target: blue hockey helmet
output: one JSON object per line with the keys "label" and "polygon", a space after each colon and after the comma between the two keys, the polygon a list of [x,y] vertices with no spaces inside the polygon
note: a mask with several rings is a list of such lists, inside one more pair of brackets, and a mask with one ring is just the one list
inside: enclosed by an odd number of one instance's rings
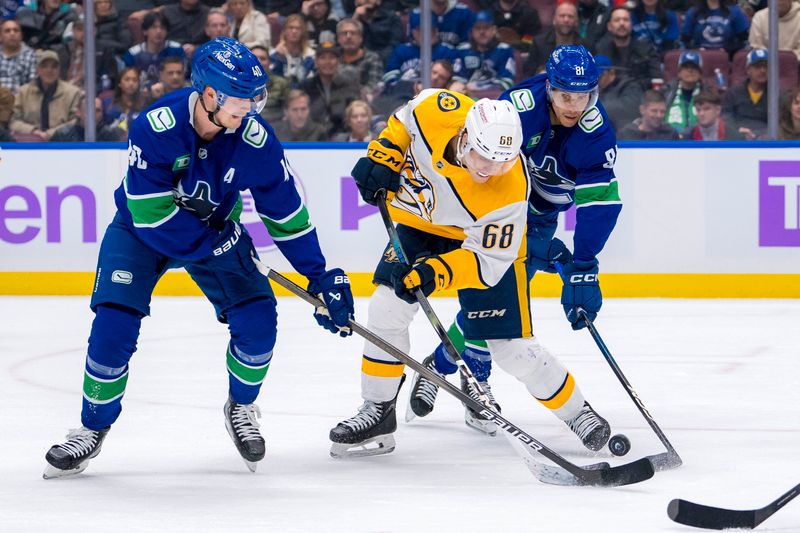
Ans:
{"label": "blue hockey helmet", "polygon": [[551,87],[568,92],[588,92],[594,90],[598,84],[598,73],[593,56],[583,45],[563,45],[555,48],[549,57],[546,66],[547,76]]}
{"label": "blue hockey helmet", "polygon": [[216,91],[217,105],[232,114],[250,116],[260,113],[266,103],[268,77],[257,57],[242,43],[229,37],[219,37],[201,46],[194,54],[191,79],[193,88],[201,94],[207,85]]}
{"label": "blue hockey helmet", "polygon": [[546,66],[548,82],[547,94],[551,104],[564,108],[570,108],[576,112],[584,112],[596,104],[599,92],[598,79],[598,70],[593,57],[589,51],[582,45],[563,45],[555,48],[549,57]]}

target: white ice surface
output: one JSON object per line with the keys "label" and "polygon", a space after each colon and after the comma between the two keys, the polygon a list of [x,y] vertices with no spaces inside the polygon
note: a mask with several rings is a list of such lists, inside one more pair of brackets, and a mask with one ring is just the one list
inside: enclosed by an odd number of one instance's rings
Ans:
{"label": "white ice surface", "polygon": [[[484,437],[464,425],[462,406],[442,392],[432,416],[406,424],[403,420],[408,386],[401,393],[396,450],[389,455],[348,461],[329,458],[328,430],[359,407],[360,338],[337,338],[315,325],[308,305],[295,298],[279,299],[279,337],[271,367],[259,399],[268,454],[255,475],[248,472],[224,429],[222,410],[227,388],[224,356],[227,337],[225,327],[215,322],[210,304],[195,298],[155,298],[152,316],[144,321],[138,351],[133,357],[122,415],[107,436],[102,452],[82,475],[69,479],[43,481],[44,452],[79,423],[85,345],[92,317],[86,298],[0,297],[0,432],[3,467],[0,477],[0,532],[73,532],[136,531],[405,532],[429,531],[638,533],[691,531],[667,519],[666,504],[675,496],[710,505],[744,509],[761,507],[800,481],[800,300],[710,300],[606,299],[597,327],[615,358],[685,462],[684,466],[637,485],[617,488],[556,487],[537,482],[503,437]],[[571,332],[556,299],[535,300],[534,327],[538,336],[572,371],[593,406],[634,442],[627,460],[662,451],[660,444],[623,390],[586,331]],[[528,397],[522,385],[495,368],[492,386],[507,418],[571,460],[583,464],[595,461],[565,426]],[[759,526],[760,531],[800,532],[800,499]],[[437,344],[434,332],[420,312],[412,327],[412,355],[420,360]],[[432,300],[443,321],[449,321],[456,308],[455,299]],[[357,299],[357,320],[366,325],[367,299]],[[622,461],[605,452],[602,457],[617,465]]]}

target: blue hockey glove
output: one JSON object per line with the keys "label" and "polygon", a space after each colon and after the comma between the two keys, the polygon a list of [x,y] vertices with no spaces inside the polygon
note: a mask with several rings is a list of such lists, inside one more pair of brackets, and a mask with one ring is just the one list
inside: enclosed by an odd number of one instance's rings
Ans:
{"label": "blue hockey glove", "polygon": [[351,173],[358,187],[364,201],[372,205],[378,205],[375,197],[376,193],[382,189],[393,193],[398,191],[400,184],[400,174],[381,164],[376,163],[368,157],[362,157],[357,162]]}
{"label": "blue hockey glove", "polygon": [[337,333],[342,337],[347,337],[353,333],[349,325],[349,320],[354,317],[354,304],[349,279],[342,269],[335,268],[325,272],[316,280],[309,283],[308,292],[319,296],[326,303],[324,307],[315,308],[314,316],[319,325],[333,333]]}
{"label": "blue hockey glove", "polygon": [[602,305],[602,295],[599,284],[597,260],[587,262],[572,261],[564,265],[562,270],[563,284],[561,302],[568,320],[571,322],[573,330],[578,330],[585,327],[585,323],[578,313],[578,308],[582,308],[589,320],[594,321]]}
{"label": "blue hockey glove", "polygon": [[212,253],[197,262],[206,264],[213,263],[214,270],[225,271],[243,270],[250,273],[257,269],[253,259],[255,253],[250,235],[239,223],[231,220],[226,220],[217,238],[212,245]]}
{"label": "blue hockey glove", "polygon": [[417,299],[413,289],[420,288],[425,296],[429,296],[436,288],[436,273],[433,267],[425,259],[415,264],[413,267],[405,264],[399,264],[395,265],[391,277],[395,293],[400,298],[410,304],[416,304]]}
{"label": "blue hockey glove", "polygon": [[554,238],[549,241],[532,243],[529,247],[529,256],[527,260],[529,267],[542,271],[550,273],[555,273],[557,272],[554,266],[556,262],[564,264],[568,263],[572,261],[572,254],[565,244],[559,238]]}

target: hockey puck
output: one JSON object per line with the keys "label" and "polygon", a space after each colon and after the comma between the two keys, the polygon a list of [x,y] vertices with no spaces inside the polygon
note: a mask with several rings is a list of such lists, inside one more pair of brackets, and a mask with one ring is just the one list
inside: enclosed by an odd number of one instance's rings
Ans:
{"label": "hockey puck", "polygon": [[630,440],[623,434],[618,434],[611,437],[608,443],[608,447],[612,454],[616,456],[623,456],[627,454],[630,450],[631,446]]}

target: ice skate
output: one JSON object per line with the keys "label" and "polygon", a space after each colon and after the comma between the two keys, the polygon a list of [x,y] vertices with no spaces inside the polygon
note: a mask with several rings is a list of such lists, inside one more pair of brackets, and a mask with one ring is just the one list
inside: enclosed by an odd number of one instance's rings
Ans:
{"label": "ice skate", "polygon": [[[410,396],[405,415],[405,421],[409,422],[417,416],[422,417],[426,416],[432,412],[439,387],[435,383],[415,371],[412,376]],[[434,364],[434,354],[431,354],[421,362],[424,366],[444,379],[445,376],[436,371]]]}
{"label": "ice skate", "polygon": [[256,404],[239,404],[229,398],[224,407],[225,425],[230,436],[248,468],[252,472],[256,471],[258,462],[265,457],[265,442],[258,429],[260,425],[257,420],[261,415],[260,410]]}
{"label": "ice skate", "polygon": [[100,430],[92,430],[84,427],[73,429],[68,433],[66,442],[52,446],[46,455],[47,466],[43,474],[43,479],[50,479],[71,476],[81,473],[87,468],[89,461],[100,453],[103,441],[110,428],[110,426]]}
{"label": "ice skate", "polygon": [[588,402],[585,402],[580,412],[574,418],[564,421],[568,426],[581,440],[586,448],[596,452],[603,448],[609,439],[611,432],[609,423],[603,418],[592,408]]}
{"label": "ice skate", "polygon": [[[467,426],[476,430],[489,436],[495,436],[497,431],[497,426],[491,421],[486,419],[482,415],[471,408],[465,405],[465,422]],[[462,373],[461,376],[461,387],[462,391],[476,401],[482,403],[477,391],[471,386]],[[488,397],[493,409],[499,413],[501,410],[494,397],[490,386],[488,382],[484,381],[479,384]]]}

